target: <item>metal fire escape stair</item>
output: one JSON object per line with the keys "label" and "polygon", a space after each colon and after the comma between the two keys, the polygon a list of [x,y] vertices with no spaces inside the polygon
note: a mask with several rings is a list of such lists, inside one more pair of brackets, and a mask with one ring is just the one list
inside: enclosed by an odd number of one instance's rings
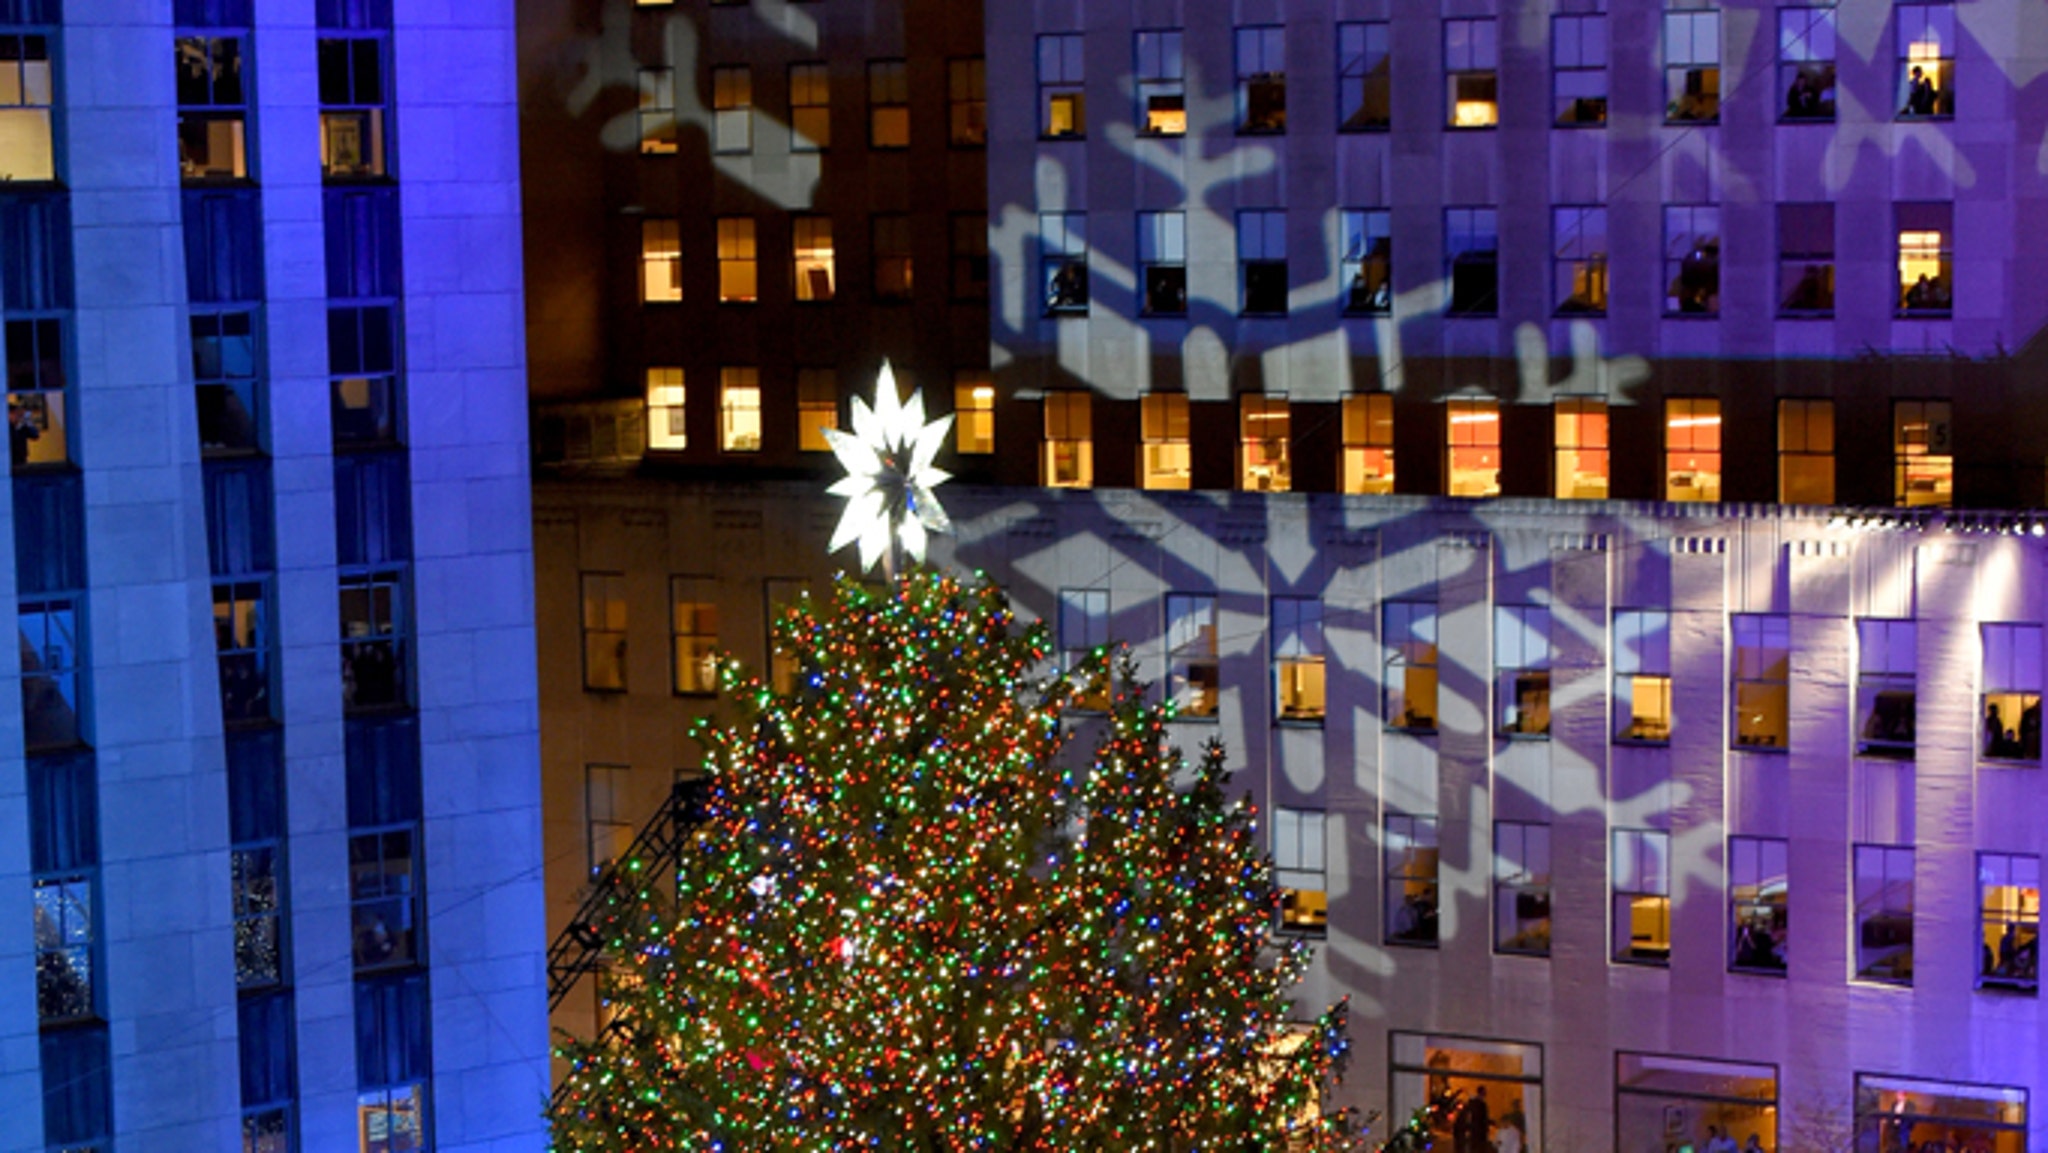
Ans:
{"label": "metal fire escape stair", "polygon": [[602,968],[616,915],[612,912],[646,876],[673,877],[690,831],[704,819],[703,805],[707,784],[702,780],[678,781],[667,800],[641,829],[627,849],[600,873],[591,892],[548,950],[549,1006],[551,1014],[586,976]]}

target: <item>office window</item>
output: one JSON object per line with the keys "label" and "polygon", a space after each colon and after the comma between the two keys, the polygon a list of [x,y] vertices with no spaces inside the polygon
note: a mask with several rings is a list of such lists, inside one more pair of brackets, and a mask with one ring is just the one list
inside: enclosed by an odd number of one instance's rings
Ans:
{"label": "office window", "polygon": [[1496,605],[1494,634],[1497,723],[1499,734],[1510,737],[1549,737],[1550,729],[1551,612],[1540,606]]}
{"label": "office window", "polygon": [[1273,831],[1274,882],[1280,897],[1280,930],[1321,937],[1327,930],[1328,908],[1325,845],[1326,814],[1322,811],[1275,807]]}
{"label": "office window", "polygon": [[830,91],[829,67],[823,63],[800,63],[789,66],[791,150],[798,152],[815,152],[829,148],[831,140]]}
{"label": "office window", "polygon": [[[182,177],[187,181],[247,178],[249,174],[246,146],[247,95],[243,82],[244,37],[188,35],[178,37],[175,44],[179,158]],[[4,61],[0,61],[0,75],[4,75]]]}
{"label": "office window", "polygon": [[285,905],[287,889],[281,844],[285,823],[282,748],[274,730],[230,736],[227,747],[227,768],[230,794],[231,896],[236,984],[244,992],[278,985],[285,979]]}
{"label": "office window", "polygon": [[1240,396],[1240,486],[1245,491],[1286,492],[1291,484],[1290,438],[1291,434],[1290,406],[1286,396],[1248,395]]}
{"label": "office window", "polygon": [[[1109,592],[1103,589],[1068,589],[1060,589],[1058,628],[1060,645],[1067,671],[1075,674],[1092,655],[1105,651],[1109,645],[1110,609]],[[1105,663],[1087,682],[1079,684],[1079,694],[1074,703],[1077,708],[1098,711],[1104,710],[1109,706],[1110,669]]]}
{"label": "office window", "polygon": [[1720,11],[1708,10],[1665,11],[1663,21],[1663,41],[1667,107],[1664,116],[1668,123],[1716,123],[1720,90]]}
{"label": "office window", "polygon": [[8,380],[8,412],[12,466],[17,470],[29,467],[66,464],[69,460],[63,320],[55,318],[8,320],[4,325]]}
{"label": "office window", "polygon": [[1213,595],[1193,594],[1167,594],[1166,603],[1169,692],[1180,717],[1212,718],[1217,714],[1220,691],[1216,599]]}
{"label": "office window", "polygon": [[1674,502],[1714,502],[1721,500],[1721,419],[1718,400],[1710,398],[1673,398],[1665,401],[1665,499]]}
{"label": "office window", "polygon": [[786,578],[767,578],[762,585],[766,626],[764,633],[769,639],[767,659],[770,686],[777,694],[788,695],[794,692],[804,664],[799,655],[780,643],[777,638],[778,620],[789,610],[805,602],[809,596],[808,583],[800,579]]}
{"label": "office window", "polygon": [[[321,157],[323,173],[329,180],[375,178],[387,175],[385,134],[387,93],[385,69],[388,42],[381,36],[320,37],[317,44],[321,114]],[[641,152],[673,152],[676,146],[672,70],[656,69],[639,71]]]}
{"label": "office window", "polygon": [[1447,494],[1452,496],[1485,498],[1498,496],[1501,443],[1499,403],[1491,399],[1456,399],[1446,404],[1447,436]]}
{"label": "office window", "polygon": [[627,766],[592,764],[585,768],[585,819],[589,874],[594,879],[621,857],[634,839],[634,825],[626,818],[627,810],[626,795],[631,772]]}
{"label": "office window", "polygon": [[1092,423],[1091,394],[1082,390],[1048,392],[1044,398],[1044,438],[1041,480],[1047,487],[1092,487]]}
{"label": "office window", "polygon": [[1039,35],[1037,42],[1039,97],[1042,136],[1056,138],[1079,138],[1086,133],[1083,38],[1080,34]]}
{"label": "office window", "polygon": [[1554,405],[1554,495],[1559,499],[1605,499],[1609,496],[1610,468],[1609,414],[1605,400],[1559,399]]}
{"label": "office window", "polygon": [[643,303],[679,302],[683,299],[679,223],[673,219],[648,218],[642,220],[641,297]]}
{"label": "office window", "polygon": [[1284,132],[1286,125],[1286,94],[1284,28],[1277,26],[1249,26],[1236,28],[1234,38],[1239,126],[1241,132]]}
{"label": "office window", "polygon": [[1180,30],[1152,30],[1135,32],[1135,80],[1138,103],[1137,122],[1140,133],[1161,136],[1180,136],[1185,134],[1187,125],[1182,34]]}
{"label": "office window", "polygon": [[2037,624],[1986,623],[1981,626],[1983,651],[1982,689],[1983,738],[1980,747],[1984,758],[2035,761],[2041,757],[2042,632]]}
{"label": "office window", "polygon": [[1952,454],[1951,423],[1951,403],[1944,401],[1895,401],[1893,407],[1894,423],[1895,503],[1903,507],[1948,506],[1953,502],[1954,458]]}
{"label": "office window", "polygon": [[986,142],[986,98],[985,61],[979,57],[948,60],[949,144],[959,147],[983,147]]}
{"label": "office window", "polygon": [[951,261],[951,293],[955,301],[987,300],[989,288],[989,256],[986,215],[981,214],[958,214],[950,217]]}
{"label": "office window", "polygon": [[1390,25],[1384,21],[1338,23],[1337,30],[1339,65],[1339,121],[1341,131],[1385,130],[1391,123]]}
{"label": "office window", "polygon": [[994,391],[987,372],[980,370],[960,370],[955,374],[954,397],[955,425],[955,450],[964,455],[993,454],[995,439],[994,406]]}
{"label": "office window", "polygon": [[[1489,1127],[1507,1151],[1543,1149],[1543,1046],[1510,1041],[1389,1031],[1393,1088],[1387,1116],[1404,1119],[1395,1124],[1404,1127],[1410,1118],[1421,1121],[1422,1131],[1413,1135],[1416,1148],[1463,1153],[1487,1153],[1478,1144],[1495,1145],[1496,1141],[1470,1137],[1482,1112],[1491,1118]],[[1556,1147],[1562,1150],[1576,1144],[1560,1137]]]}
{"label": "office window", "polygon": [[1854,871],[1856,976],[1860,979],[1910,985],[1913,977],[1914,884],[1914,848],[1907,846],[1861,844],[1854,846]]}
{"label": "office window", "polygon": [[1189,409],[1187,395],[1179,393],[1152,393],[1141,397],[1141,428],[1140,479],[1142,488],[1150,490],[1187,490],[1191,482],[1191,450],[1189,438]]}
{"label": "office window", "polygon": [[900,214],[885,214],[874,216],[871,222],[873,294],[876,300],[883,302],[906,302],[911,299],[913,283],[912,239],[910,217]]}
{"label": "office window", "polygon": [[1670,954],[1670,912],[1669,833],[1640,829],[1615,829],[1612,834],[1611,878],[1613,947],[1611,954],[1614,961],[1667,966]]}
{"label": "office window", "polygon": [[1322,601],[1312,597],[1275,597],[1271,601],[1275,687],[1278,719],[1285,721],[1322,721],[1326,708],[1326,675]]}
{"label": "office window", "polygon": [[1788,121],[1834,121],[1836,112],[1836,64],[1835,7],[1831,6],[1781,8],[1778,12],[1778,80],[1783,99],[1781,118]]}
{"label": "office window", "polygon": [[671,642],[674,692],[687,695],[708,694],[716,691],[718,630],[712,580],[706,577],[677,576],[671,578]]}
{"label": "office window", "polygon": [[287,990],[239,999],[237,1007],[237,1042],[240,1071],[242,1153],[287,1153],[296,1148],[293,1138],[293,1099],[296,1095],[295,1076],[294,998]]}
{"label": "office window", "polygon": [[727,452],[757,452],[761,449],[762,425],[761,396],[758,369],[751,367],[729,367],[720,369],[720,448]]}
{"label": "office window", "polygon": [[1186,278],[1185,215],[1178,211],[1142,212],[1138,214],[1138,250],[1144,296],[1143,307],[1145,315],[1185,315],[1187,307]]}
{"label": "office window", "polygon": [[1719,314],[1719,208],[1711,205],[1673,205],[1664,208],[1664,278],[1666,282],[1664,310],[1667,315],[1692,316],[1711,316]]}
{"label": "office window", "polygon": [[1731,906],[1731,936],[1730,969],[1738,971],[1783,975],[1787,966],[1788,918],[1788,842],[1784,839],[1731,836],[1728,843],[1729,895]]}
{"label": "office window", "polygon": [[909,147],[910,129],[907,65],[901,60],[870,61],[868,72],[870,147],[878,149],[900,149]]}
{"label": "office window", "polygon": [[1788,504],[1833,504],[1835,497],[1835,449],[1833,403],[1827,400],[1784,399],[1779,402],[1778,440],[1779,454],[1779,500]]}
{"label": "office window", "polygon": [[1947,315],[1953,306],[1953,205],[1949,203],[1902,203],[1895,206],[1898,277],[1897,283],[1898,309],[1902,315]]}
{"label": "office window", "polygon": [[753,303],[757,300],[758,275],[755,221],[749,217],[723,217],[716,222],[720,302],[725,303]]}
{"label": "office window", "polygon": [[1386,891],[1386,944],[1434,948],[1438,942],[1438,846],[1437,823],[1435,817],[1389,814],[1385,817],[1384,868]]}
{"label": "office window", "polygon": [[1499,820],[1494,826],[1494,876],[1493,881],[1494,947],[1497,952],[1538,956],[1550,955],[1552,898],[1550,825]]}
{"label": "office window", "polygon": [[672,366],[649,366],[645,372],[645,391],[647,410],[647,447],[651,450],[666,450],[679,451],[687,447],[684,369]]}
{"label": "office window", "polygon": [[[258,450],[261,419],[254,312],[241,310],[215,313],[194,312],[190,319],[195,391],[202,452],[208,455],[248,453]],[[63,434],[63,393],[23,393],[23,419],[14,426],[28,431],[18,465],[34,462],[42,431],[51,432],[52,448],[60,447]],[[19,330],[30,337],[45,325],[54,340],[56,324],[52,321],[9,322],[6,328],[11,339]],[[27,405],[31,399],[41,402],[40,409]]]}
{"label": "office window", "polygon": [[[1736,1145],[1757,1153],[1786,1153],[1806,1146],[1780,1140],[1776,1067],[1707,1060],[1691,1056],[1622,1052],[1616,1054],[1614,1142],[1618,1151],[1674,1148]],[[1690,1054],[1680,1042],[1673,1047]],[[1845,1147],[1850,1145],[1846,1132],[1842,1139]]]}
{"label": "office window", "polygon": [[1978,853],[1977,866],[1980,918],[1980,961],[1977,982],[1978,988],[1997,988],[2032,994],[2037,991],[2040,929],[2040,857],[2028,854]]}
{"label": "office window", "polygon": [[1945,118],[1954,116],[1955,8],[1948,4],[1916,4],[1896,7],[1899,92],[1900,119]]}
{"label": "office window", "polygon": [[[429,1149],[426,1136],[428,1130],[426,1081],[430,1073],[426,979],[422,974],[394,980],[357,983],[355,1011],[358,1089],[357,1116],[358,1131],[366,1136],[359,1153],[391,1153]],[[382,1135],[381,1142],[367,1135]]]}
{"label": "office window", "polygon": [[1237,213],[1237,232],[1243,312],[1248,315],[1285,315],[1288,307],[1288,275],[1286,233],[1286,212],[1278,210],[1252,210]]}
{"label": "office window", "polygon": [[1871,618],[1857,620],[1858,654],[1857,711],[1858,735],[1857,751],[1862,755],[1905,758],[1913,757],[1916,735],[1917,628],[1914,621]]}
{"label": "office window", "polygon": [[1552,50],[1554,123],[1560,126],[1598,126],[1606,123],[1608,99],[1608,53],[1606,19],[1603,15],[1561,15],[1552,17]]}
{"label": "office window", "polygon": [[1387,727],[1420,732],[1432,732],[1436,729],[1438,688],[1437,607],[1434,602],[1388,601],[1382,607],[1382,643],[1385,665],[1383,681],[1385,698],[1384,716]]}
{"label": "office window", "polygon": [[745,66],[722,66],[712,68],[713,108],[713,150],[720,153],[742,153],[750,151],[752,146],[752,112],[751,69]]}
{"label": "office window", "polygon": [[1778,210],[1780,312],[1788,314],[1827,315],[1834,309],[1834,206],[1830,203],[1779,204]]}
{"label": "office window", "polygon": [[1731,619],[1733,658],[1734,741],[1738,747],[1784,750],[1787,746],[1790,653],[1789,618],[1772,614],[1736,614]]}
{"label": "office window", "polygon": [[83,741],[80,671],[83,654],[81,607],[72,597],[26,597],[19,604],[19,637],[21,656],[21,692],[26,746],[30,751],[78,745]]}
{"label": "office window", "polygon": [[1340,272],[1346,288],[1345,311],[1352,314],[1387,314],[1391,305],[1391,213],[1385,210],[1345,210],[1340,216]]}
{"label": "office window", "polygon": [[1087,245],[1084,236],[1085,212],[1040,213],[1040,235],[1042,272],[1046,315],[1086,315],[1089,299]]}
{"label": "office window", "polygon": [[52,120],[53,96],[51,55],[46,35],[0,34],[0,181],[25,182],[55,179]]}
{"label": "office window", "polygon": [[831,218],[822,216],[797,216],[792,219],[793,276],[797,300],[813,302],[831,301],[834,297],[835,281],[835,258]]}
{"label": "office window", "polygon": [[1497,28],[1493,18],[1478,19],[1449,19],[1444,22],[1444,54],[1447,85],[1447,124],[1453,128],[1491,128],[1499,123]]}
{"label": "office window", "polygon": [[1612,662],[1615,679],[1613,705],[1617,741],[1664,744],[1670,738],[1672,714],[1669,612],[1662,610],[1616,610],[1613,621]]}
{"label": "office window", "polygon": [[1392,494],[1394,485],[1393,407],[1391,394],[1375,393],[1346,396],[1341,400],[1343,492],[1357,494]]}
{"label": "office window", "polygon": [[824,433],[839,428],[839,389],[836,371],[829,368],[801,368],[797,370],[798,438],[800,451],[827,452],[831,447]]}
{"label": "office window", "polygon": [[1553,281],[1559,315],[1604,315],[1607,309],[1608,291],[1607,249],[1607,213],[1604,207],[1563,207],[1553,209],[1554,240],[1553,259]]}
{"label": "office window", "polygon": [[98,1015],[96,989],[94,897],[95,885],[89,872],[64,876],[38,877],[33,881],[32,898],[38,1018],[45,1025],[87,1020]]}
{"label": "office window", "polygon": [[1446,257],[1451,284],[1447,312],[1452,315],[1493,316],[1498,309],[1498,251],[1497,212],[1490,208],[1453,208],[1445,210]]}
{"label": "office window", "polygon": [[351,712],[404,705],[409,701],[405,574],[402,569],[386,569],[342,575],[338,583],[345,711]]}
{"label": "office window", "polygon": [[1858,1149],[1924,1149],[1930,1144],[1950,1149],[1985,1150],[2013,1153],[2027,1146],[2028,1091],[2025,1087],[1914,1080],[1889,1076],[1857,1074],[1855,1085],[1857,1131],[1853,1138]]}
{"label": "office window", "polygon": [[625,578],[621,574],[586,573],[581,576],[583,606],[584,684],[585,690],[620,691],[626,688],[627,610]]}
{"label": "office window", "polygon": [[223,719],[230,724],[271,720],[270,692],[269,627],[265,606],[267,586],[260,581],[216,581],[212,588],[214,626],[217,649],[217,668]]}
{"label": "office window", "polygon": [[355,966],[359,972],[412,964],[421,959],[417,929],[422,925],[420,902],[416,827],[406,827],[354,833],[349,839],[350,887]]}
{"label": "office window", "polygon": [[105,1026],[43,1031],[38,1042],[41,1070],[42,1130],[49,1149],[102,1151],[113,1134],[109,1031]]}
{"label": "office window", "polygon": [[399,337],[396,310],[389,305],[329,309],[328,340],[331,382],[330,411],[336,450],[390,447],[399,441],[403,426],[402,399],[398,374]]}

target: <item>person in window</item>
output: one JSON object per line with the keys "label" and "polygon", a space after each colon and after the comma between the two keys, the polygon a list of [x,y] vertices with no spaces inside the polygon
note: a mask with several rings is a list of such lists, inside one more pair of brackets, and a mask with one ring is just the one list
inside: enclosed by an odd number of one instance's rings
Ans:
{"label": "person in window", "polygon": [[1819,110],[1819,94],[1803,69],[1797,73],[1787,93],[1785,116],[1789,119],[1806,119],[1815,117]]}
{"label": "person in window", "polygon": [[1752,1132],[1748,1137],[1746,1142],[1741,1153],[1764,1153],[1760,1143],[1760,1139],[1756,1133]]}
{"label": "person in window", "polygon": [[1936,290],[1934,284],[1925,274],[1921,274],[1916,281],[1907,291],[1905,298],[1905,306],[1908,311],[1926,310],[1935,307]]}
{"label": "person in window", "polygon": [[1049,283],[1047,307],[1052,310],[1064,310],[1086,307],[1086,266],[1078,262],[1068,261],[1059,265]]}
{"label": "person in window", "polygon": [[17,469],[28,463],[31,443],[40,437],[42,429],[39,421],[20,396],[10,395],[8,401],[8,419],[10,434],[11,464]]}
{"label": "person in window", "polygon": [[1934,116],[1939,95],[1931,79],[1918,64],[1911,67],[1906,105],[1901,114],[1909,116]]}

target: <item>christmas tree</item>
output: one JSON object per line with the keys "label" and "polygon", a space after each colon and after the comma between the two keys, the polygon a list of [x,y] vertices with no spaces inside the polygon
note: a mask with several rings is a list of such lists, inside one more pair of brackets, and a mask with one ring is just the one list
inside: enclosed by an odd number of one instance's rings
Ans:
{"label": "christmas tree", "polygon": [[1341,1004],[1312,1022],[1288,1022],[1289,994],[1307,960],[1304,944],[1271,937],[1275,892],[1249,801],[1228,798],[1221,750],[1211,745],[1191,767],[1167,743],[1168,708],[1144,701],[1125,666],[1112,691],[1092,759],[1066,747],[1067,719],[1113,679],[1107,651],[1052,674],[1044,626],[1020,626],[1000,589],[918,569],[879,592],[849,581],[780,615],[774,639],[801,667],[790,694],[722,668],[731,716],[696,733],[708,750],[706,816],[672,877],[634,861],[645,881],[606,921],[610,1030],[596,1042],[563,1041],[571,1072],[551,1116],[559,1153],[668,1150],[833,1151],[1331,1150],[1345,1147],[1344,1120],[1321,1109],[1346,1052]]}

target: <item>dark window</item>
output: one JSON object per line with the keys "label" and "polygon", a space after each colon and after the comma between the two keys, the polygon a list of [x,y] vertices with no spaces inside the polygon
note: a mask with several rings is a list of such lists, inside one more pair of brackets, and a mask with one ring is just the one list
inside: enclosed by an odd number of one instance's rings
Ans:
{"label": "dark window", "polygon": [[196,304],[220,304],[257,301],[263,296],[260,205],[254,191],[188,190],[183,202],[183,230],[189,300]]}
{"label": "dark window", "polygon": [[1385,939],[1387,943],[1435,948],[1439,939],[1438,888],[1439,849],[1436,817],[1387,814],[1385,821],[1384,859],[1385,867]]}
{"label": "dark window", "polygon": [[1286,237],[1286,212],[1277,210],[1239,211],[1237,218],[1238,243],[1242,288],[1242,312],[1253,315],[1284,315],[1288,309],[1289,278]]}
{"label": "dark window", "polygon": [[420,933],[423,912],[420,897],[417,825],[352,834],[349,845],[351,918],[355,967],[359,972],[415,964],[422,960]]}
{"label": "dark window", "polygon": [[1914,850],[1911,846],[1858,844],[1853,848],[1854,874],[1856,977],[1873,981],[1910,985],[1913,977],[1914,900]]}
{"label": "dark window", "polygon": [[426,977],[414,975],[395,979],[358,983],[356,990],[356,1042],[359,1091],[357,1114],[360,1123],[367,1131],[387,1134],[390,1150],[426,1149],[426,1080],[430,1073]]}
{"label": "dark window", "polygon": [[72,307],[72,253],[68,198],[62,195],[0,196],[0,251],[7,252],[7,259],[0,262],[0,302],[9,313],[49,311]]}
{"label": "dark window", "polygon": [[1664,245],[1665,311],[1667,315],[1717,315],[1719,303],[1719,208],[1711,205],[1675,205],[1664,208]]}
{"label": "dark window", "polygon": [[84,590],[86,583],[82,481],[73,473],[45,474],[17,477],[13,483],[14,502],[17,593],[23,597]]}
{"label": "dark window", "polygon": [[1182,212],[1141,212],[1138,218],[1138,249],[1144,297],[1143,310],[1146,315],[1184,315],[1187,309],[1186,284],[1185,219]]}
{"label": "dark window", "polygon": [[403,453],[370,453],[335,458],[335,491],[338,563],[345,567],[384,565],[411,559],[410,506],[407,460]]}
{"label": "dark window", "polygon": [[176,91],[179,108],[178,141],[181,172],[186,181],[243,179],[249,176],[246,128],[248,99],[244,84],[244,36],[180,36],[175,43]]}
{"label": "dark window", "polygon": [[1608,53],[1606,19],[1604,15],[1559,15],[1552,18],[1552,56],[1555,123],[1560,126],[1600,126],[1606,123],[1608,99]]}
{"label": "dark window", "polygon": [[1048,315],[1085,314],[1089,303],[1087,244],[1083,236],[1085,213],[1065,212],[1040,214],[1040,231],[1045,310]]}
{"label": "dark window", "polygon": [[353,827],[392,825],[417,821],[421,813],[421,790],[419,742],[416,721],[410,715],[369,719],[351,719],[345,722],[345,754],[348,796],[348,824]]}
{"label": "dark window", "polygon": [[45,1031],[40,1040],[44,1138],[50,1149],[70,1150],[97,1150],[112,1134],[112,1122],[109,1039],[105,1027]]}
{"label": "dark window", "polygon": [[1495,823],[1494,946],[1497,952],[1542,956],[1550,955],[1552,883],[1550,828],[1549,824],[1502,821]]}
{"label": "dark window", "polygon": [[1553,279],[1557,312],[1561,315],[1605,315],[1608,305],[1608,257],[1607,210],[1604,206],[1554,207]]}
{"label": "dark window", "polygon": [[1385,210],[1346,210],[1341,215],[1341,271],[1346,290],[1343,307],[1348,314],[1383,314],[1391,309],[1391,214]]}
{"label": "dark window", "polygon": [[1778,205],[1779,286],[1780,312],[1791,314],[1828,315],[1834,309],[1834,205],[1830,203],[1797,203]]}
{"label": "dark window", "polygon": [[393,24],[392,0],[316,0],[316,24],[320,30],[351,30],[356,31],[389,30]]}
{"label": "dark window", "polygon": [[79,871],[91,868],[98,862],[97,793],[94,761],[88,753],[30,757],[26,763],[26,786],[29,815],[30,869],[38,874]]}
{"label": "dark window", "polygon": [[1448,312],[1453,315],[1492,316],[1498,311],[1498,239],[1496,210],[1489,208],[1455,208],[1446,210],[1446,254],[1451,282]]}
{"label": "dark window", "polygon": [[73,746],[82,742],[79,666],[83,656],[79,602],[69,597],[24,599],[19,606],[19,623],[22,672],[21,679],[26,747],[31,750]]}
{"label": "dark window", "polygon": [[1347,131],[1384,129],[1390,126],[1391,98],[1390,35],[1388,22],[1342,23],[1337,27],[1340,70],[1340,127]]}
{"label": "dark window", "polygon": [[1286,86],[1284,28],[1277,26],[1248,26],[1235,29],[1235,47],[1239,126],[1241,132],[1264,133],[1284,132],[1286,125]]}
{"label": "dark window", "polygon": [[327,295],[335,300],[396,298],[400,293],[399,222],[397,189],[386,187],[351,187],[328,189],[323,200],[326,243]]}
{"label": "dark window", "polygon": [[402,567],[343,574],[339,581],[340,617],[344,706],[349,712],[409,705],[409,621],[406,573]]}
{"label": "dark window", "polygon": [[1731,618],[1734,675],[1731,690],[1735,713],[1733,722],[1737,747],[1783,750],[1788,747],[1790,656],[1789,618],[1774,614],[1738,614]]}
{"label": "dark window", "polygon": [[252,22],[253,0],[177,0],[174,6],[175,22],[180,26],[196,28],[247,28]]}
{"label": "dark window", "polygon": [[386,174],[386,86],[385,71],[386,41],[379,37],[322,38],[318,42],[319,89],[321,106],[321,156],[324,175],[331,179],[376,178]]}
{"label": "dark window", "polygon": [[986,216],[981,214],[962,214],[951,217],[952,296],[957,300],[986,300],[989,290],[989,255]]}
{"label": "dark window", "polygon": [[1917,641],[1915,621],[1865,618],[1856,621],[1858,642],[1857,722],[1859,726],[1857,750],[1862,755],[1912,758],[1916,739],[1916,693]]}
{"label": "dark window", "polygon": [[238,1003],[238,1031],[240,1066],[240,1099],[242,1107],[242,1146],[245,1153],[285,1153],[292,1148],[292,1099],[295,1093],[294,1026],[293,998],[289,992],[279,992],[244,998]]}
{"label": "dark window", "polygon": [[270,470],[266,461],[253,461],[211,463],[204,471],[210,572],[217,577],[268,573],[275,568],[272,526]]}
{"label": "dark window", "polygon": [[329,347],[332,382],[332,430],[336,448],[380,447],[395,444],[401,435],[397,348],[398,339],[395,309],[387,306],[334,308],[329,311]]}
{"label": "dark window", "polygon": [[949,139],[952,145],[964,147],[983,147],[986,141],[985,61],[979,57],[952,60],[948,62]]}
{"label": "dark window", "polygon": [[891,302],[906,302],[911,299],[913,284],[912,230],[909,216],[900,214],[876,215],[872,221],[872,270],[874,295],[877,300]]}
{"label": "dark window", "polygon": [[260,447],[262,394],[258,373],[259,358],[255,314],[249,310],[218,313],[194,313],[190,322],[196,401],[202,451],[209,454],[257,451]]}

